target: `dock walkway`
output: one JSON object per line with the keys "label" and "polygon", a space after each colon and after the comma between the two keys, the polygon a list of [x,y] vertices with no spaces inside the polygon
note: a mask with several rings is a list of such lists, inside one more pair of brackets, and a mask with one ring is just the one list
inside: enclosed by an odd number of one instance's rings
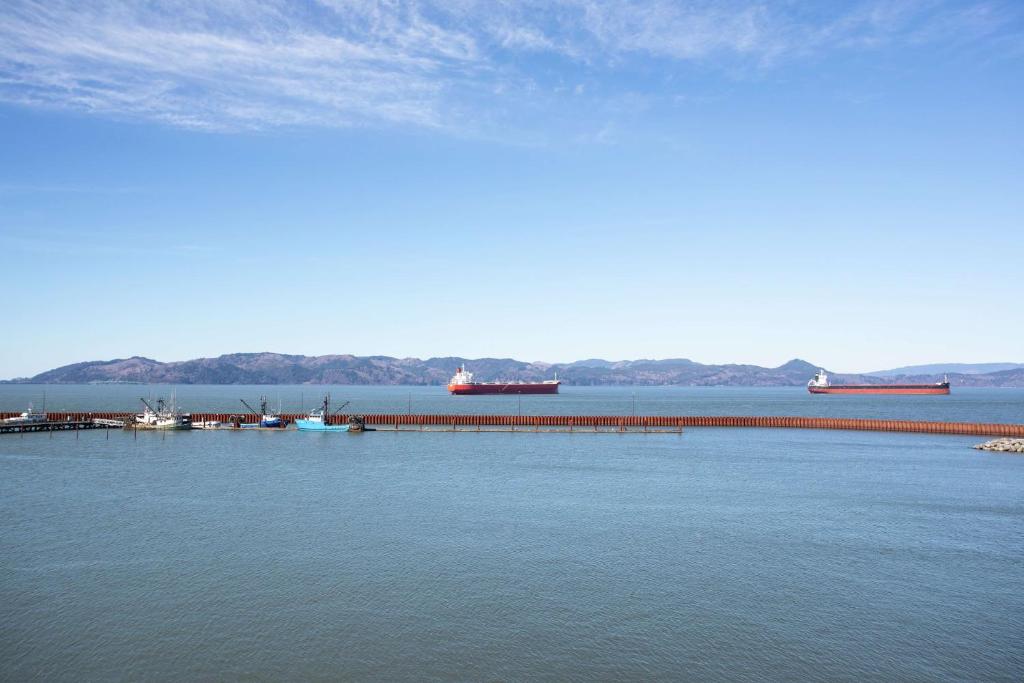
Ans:
{"label": "dock walkway", "polygon": [[[90,419],[52,419],[45,422],[0,423],[0,434],[64,431],[73,431],[97,429],[120,429],[125,425],[121,420],[107,419],[94,420]],[[0,416],[7,416],[7,414],[0,414]]]}
{"label": "dock walkway", "polygon": [[[903,420],[785,416],[688,416],[540,415],[466,414],[363,414],[366,425],[384,427],[401,431],[420,431],[434,426],[463,431],[475,431],[479,428],[500,428],[525,432],[555,428],[572,432],[598,429],[637,432],[648,430],[676,431],[686,428],[713,427],[784,428],[897,432],[1000,437],[1024,437],[1024,424],[947,422]],[[43,424],[79,425],[79,429],[100,427],[96,420],[132,420],[132,412],[72,412],[68,413],[49,413],[50,422]],[[193,422],[210,421],[228,422],[238,415],[225,413],[191,413]],[[347,413],[329,418],[330,424],[346,424],[349,417]],[[289,423],[306,416],[301,414],[282,415]],[[0,413],[0,418],[15,417],[18,413]],[[244,422],[255,422],[256,416],[247,416]],[[83,427],[87,423],[93,426]]]}

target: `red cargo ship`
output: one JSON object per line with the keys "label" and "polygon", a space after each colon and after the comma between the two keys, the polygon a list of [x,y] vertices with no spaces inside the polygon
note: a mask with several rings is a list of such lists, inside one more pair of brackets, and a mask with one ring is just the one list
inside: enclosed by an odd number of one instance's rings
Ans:
{"label": "red cargo ship", "polygon": [[831,385],[824,370],[819,370],[808,384],[808,391],[813,394],[950,394],[950,385],[947,378],[934,384],[921,384]]}
{"label": "red cargo ship", "polygon": [[450,381],[447,388],[452,395],[507,394],[557,394],[560,381],[557,379],[540,382],[473,382],[473,374],[460,367]]}

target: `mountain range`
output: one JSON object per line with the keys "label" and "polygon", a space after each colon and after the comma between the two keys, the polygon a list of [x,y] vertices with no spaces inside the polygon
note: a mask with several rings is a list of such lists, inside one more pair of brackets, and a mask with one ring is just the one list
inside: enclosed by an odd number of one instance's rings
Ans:
{"label": "mountain range", "polygon": [[[820,366],[796,358],[776,368],[745,364],[703,364],[687,359],[609,361],[597,358],[565,363],[526,362],[505,358],[466,359],[453,356],[425,359],[343,355],[305,356],[263,352],[241,353],[183,361],[163,362],[139,356],[123,359],[82,362],[53,369],[28,378],[15,378],[10,383],[61,384],[124,382],[171,384],[330,384],[445,385],[458,366],[465,365],[480,381],[503,380],[537,381],[557,377],[570,385],[781,386],[803,386]],[[966,372],[948,372],[948,366],[919,366],[932,371],[909,368],[865,374],[830,373],[834,383],[936,382],[946,373],[953,385],[1024,387],[1024,364],[983,373],[970,366]]]}
{"label": "mountain range", "polygon": [[1012,370],[1024,368],[1024,364],[1020,363],[942,363],[910,366],[872,372],[867,374],[882,377],[891,377],[903,375],[943,374],[985,374],[1008,370]]}

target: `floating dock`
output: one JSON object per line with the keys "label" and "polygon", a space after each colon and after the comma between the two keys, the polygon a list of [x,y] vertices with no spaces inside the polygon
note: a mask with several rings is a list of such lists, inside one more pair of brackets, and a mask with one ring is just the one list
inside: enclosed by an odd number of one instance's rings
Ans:
{"label": "floating dock", "polygon": [[[419,431],[433,426],[464,431],[474,431],[478,428],[500,428],[504,431],[548,431],[544,428],[561,428],[565,431],[601,430],[610,431],[676,431],[686,428],[714,427],[719,428],[784,428],[896,432],[998,437],[1024,437],[1024,424],[951,422],[783,416],[685,416],[545,415],[380,413],[362,415],[367,425],[402,431]],[[57,413],[49,412],[50,424],[85,424],[100,420],[127,421],[127,428],[131,428],[134,412],[85,412]],[[235,413],[191,413],[192,421],[219,421],[226,424]],[[329,424],[344,424],[348,422],[349,414],[340,414],[329,417]],[[291,422],[304,418],[305,414],[286,414],[281,417]],[[0,413],[0,418],[17,417],[18,413]]]}

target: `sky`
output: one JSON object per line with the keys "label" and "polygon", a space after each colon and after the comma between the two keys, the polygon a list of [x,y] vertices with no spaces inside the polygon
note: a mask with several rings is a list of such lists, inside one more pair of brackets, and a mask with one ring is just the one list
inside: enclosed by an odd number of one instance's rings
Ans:
{"label": "sky", "polygon": [[679,358],[776,366],[796,357],[845,373],[932,362],[1024,362],[1024,3],[1013,1],[700,2],[400,0],[82,2],[8,0],[0,5],[0,286],[6,294],[0,333],[0,378],[26,376],[67,363],[141,355],[166,361],[247,351],[311,354],[496,357],[557,362],[581,359]]}

